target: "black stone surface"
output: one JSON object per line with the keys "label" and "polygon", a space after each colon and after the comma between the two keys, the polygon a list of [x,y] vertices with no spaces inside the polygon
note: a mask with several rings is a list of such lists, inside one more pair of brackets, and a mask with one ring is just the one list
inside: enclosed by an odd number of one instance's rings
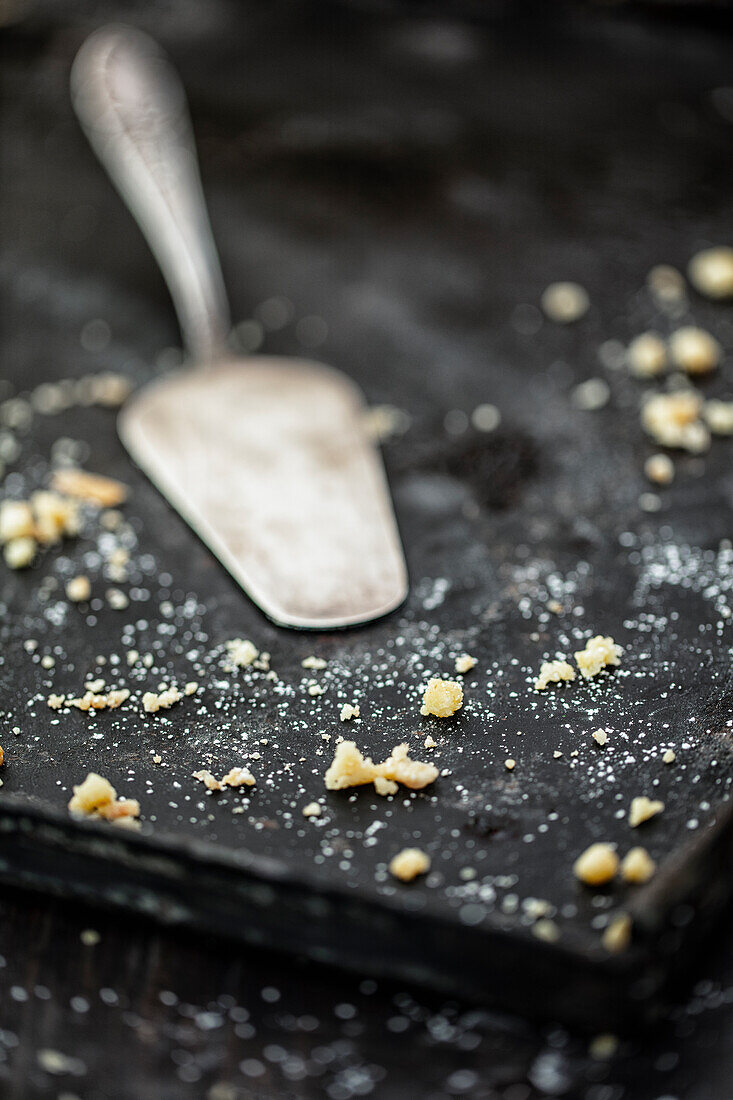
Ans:
{"label": "black stone surface", "polygon": [[[92,766],[141,799],[151,838],[275,860],[270,870],[363,899],[470,928],[506,928],[514,942],[539,950],[529,925],[486,898],[471,898],[460,868],[476,866],[498,896],[545,897],[558,912],[562,948],[592,959],[599,938],[598,907],[574,885],[567,870],[577,852],[597,836],[629,846],[638,839],[616,815],[633,794],[659,792],[668,809],[643,835],[655,858],[669,861],[693,832],[704,839],[729,783],[730,662],[724,609],[728,606],[731,466],[725,440],[702,460],[684,457],[657,514],[639,510],[647,445],[638,426],[639,385],[598,363],[599,345],[664,323],[642,285],[653,263],[683,264],[696,248],[724,237],[731,163],[730,125],[712,92],[727,81],[730,41],[722,27],[563,11],[540,22],[494,8],[464,21],[391,9],[285,5],[267,8],[218,4],[130,9],[126,16],[159,36],[182,71],[191,100],[207,191],[235,314],[246,319],[271,295],[286,295],[294,305],[293,323],[266,336],[263,351],[302,354],[315,328],[302,318],[323,317],[328,337],[313,353],[350,371],[371,399],[409,410],[413,426],[385,450],[414,584],[406,611],[366,631],[313,639],[280,632],[266,623],[130,464],[116,440],[111,413],[89,408],[32,420],[11,492],[43,478],[51,446],[60,434],[85,442],[88,466],[132,484],[133,566],[133,614],[100,608],[91,626],[75,608],[49,621],[38,581],[87,569],[104,592],[94,536],[48,555],[31,575],[3,579],[4,807],[63,809],[71,786]],[[164,289],[143,244],[78,133],[66,96],[67,67],[84,33],[115,9],[39,5],[3,33],[3,362],[11,392],[101,369],[120,369],[139,384],[178,335]],[[348,732],[375,754],[410,736],[416,748],[435,725],[416,719],[419,688],[427,672],[447,672],[464,648],[480,657],[463,713],[440,737],[436,760],[449,771],[432,793],[389,804],[370,795],[328,796],[323,825],[305,828],[298,809],[317,794],[332,745],[319,744],[320,732],[338,733],[337,700],[358,693],[364,718]],[[203,695],[162,718],[143,719],[133,706],[90,722],[75,713],[54,718],[41,701],[50,690],[78,690],[96,655],[155,647],[157,677],[201,678]],[[543,656],[600,630],[626,647],[620,672],[536,701],[528,683]],[[262,737],[261,782],[243,814],[231,815],[240,798],[203,799],[188,777],[195,766],[225,768]],[[235,634],[255,639],[296,694],[279,694],[260,678],[229,684],[209,652]],[[566,276],[587,286],[593,304],[589,316],[570,330],[542,324],[533,306],[547,282]],[[430,849],[439,878],[395,892],[379,865],[407,841]],[[484,401],[499,405],[504,421],[495,435],[446,432],[444,415]],[[596,375],[609,381],[612,400],[599,413],[580,412],[569,401],[574,384]],[[325,696],[308,697],[299,661],[314,650],[329,658]],[[730,343],[730,311],[692,297],[690,315]],[[112,340],[94,353],[79,346],[80,330],[96,317],[109,323]],[[601,756],[588,736],[600,724],[612,730],[609,752]],[[387,824],[373,848],[362,841],[375,816]],[[679,754],[675,768],[662,768],[658,751],[669,743]],[[635,901],[640,917],[655,912],[655,893]],[[333,855],[318,863],[325,831],[332,829]],[[550,596],[566,607],[559,617],[543,611]],[[504,1089],[526,1076],[526,1066],[496,1084]],[[35,661],[21,647],[29,636],[40,642]],[[706,390],[726,393],[725,370]],[[42,670],[40,656],[54,651],[56,667]],[[511,776],[502,765],[508,754],[519,760]],[[628,904],[617,890],[605,908]]]}

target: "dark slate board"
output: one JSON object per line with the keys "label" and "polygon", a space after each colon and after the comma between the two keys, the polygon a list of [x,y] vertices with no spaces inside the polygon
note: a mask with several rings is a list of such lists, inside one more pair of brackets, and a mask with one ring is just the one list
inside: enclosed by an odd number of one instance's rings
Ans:
{"label": "dark slate board", "polygon": [[[129,483],[130,608],[71,608],[50,584],[87,571],[98,598],[106,589],[94,526],[23,576],[2,574],[2,874],[9,880],[192,922],[375,972],[386,972],[595,1026],[655,1011],[683,935],[688,959],[728,892],[730,753],[731,445],[719,440],[705,459],[682,457],[657,513],[640,510],[643,459],[652,452],[638,425],[639,384],[599,361],[599,347],[668,323],[644,290],[645,274],[658,261],[683,265],[695,249],[722,236],[733,160],[730,126],[711,103],[711,90],[726,82],[729,39],[598,19],[534,24],[507,15],[464,24],[318,6],[251,8],[221,4],[182,29],[155,7],[141,20],[170,48],[189,89],[211,209],[236,316],[245,320],[273,295],[293,302],[293,321],[264,337],[264,352],[318,355],[355,376],[371,400],[409,410],[413,425],[384,450],[413,583],[404,609],[366,629],[324,636],[287,633],[268,624],[125,457],[109,411],[85,408],[33,418],[5,484],[11,495],[43,482],[52,445],[61,436],[81,441],[85,465]],[[9,181],[3,200],[3,360],[10,393],[103,369],[121,370],[138,385],[174,360],[175,323],[153,261],[76,129],[65,91],[69,63],[88,25],[83,6],[64,30],[45,7],[4,36],[0,128]],[[428,732],[440,742],[430,755],[446,772],[429,792],[384,801],[369,792],[327,794],[319,821],[303,821],[302,805],[323,794],[322,776],[341,732],[378,757],[405,738],[419,757]],[[91,719],[45,707],[49,691],[79,691],[88,674],[146,690],[161,681],[199,679],[203,692],[165,715],[142,716],[138,702]],[[569,871],[574,858],[593,838],[645,844],[663,868],[649,888],[595,895],[580,890]],[[610,676],[535,697],[530,682],[542,659],[601,631],[625,646],[622,667]],[[64,809],[70,789],[91,768],[143,803],[142,836],[70,822]],[[420,685],[466,650],[478,656],[460,716],[444,725],[419,718]],[[544,286],[561,277],[587,286],[593,309],[572,329],[542,324],[535,305]],[[279,680],[221,670],[222,645],[233,636],[248,637],[271,654]],[[246,759],[259,779],[252,795],[205,796],[190,772],[209,765],[217,773]],[[434,873],[406,888],[387,877],[383,865],[406,843],[431,852]],[[627,955],[609,960],[598,945],[609,914],[630,905],[637,919],[637,941]],[[593,414],[572,407],[572,386],[591,376],[608,380],[611,402]],[[667,810],[637,834],[624,821],[631,796],[663,797]],[[730,310],[692,298],[687,314],[731,343]],[[526,899],[546,899],[562,937],[551,946],[535,938]],[[503,412],[498,432],[452,431],[476,405],[489,400]],[[110,327],[110,342],[90,352],[84,325],[101,317]],[[155,668],[127,670],[125,652],[133,648],[156,655]],[[312,651],[329,659],[325,672],[305,673],[299,662]],[[363,718],[341,727],[338,707],[358,700]],[[729,394],[730,365],[705,390]],[[589,736],[599,725],[612,731],[604,751]],[[315,699],[306,693],[311,674],[328,689]],[[674,767],[660,761],[668,745],[678,753]],[[96,653],[121,662],[95,668]]]}

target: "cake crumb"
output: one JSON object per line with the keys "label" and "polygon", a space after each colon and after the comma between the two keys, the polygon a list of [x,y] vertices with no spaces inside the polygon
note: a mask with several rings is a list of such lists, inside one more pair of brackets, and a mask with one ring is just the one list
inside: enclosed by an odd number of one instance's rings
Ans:
{"label": "cake crumb", "polygon": [[46,704],[56,710],[62,707],[72,707],[85,712],[107,709],[116,709],[129,698],[130,692],[128,688],[112,689],[106,693],[97,692],[87,689],[83,696],[74,698],[62,695],[50,695]]}
{"label": "cake crumb", "polygon": [[109,781],[96,773],[90,772],[82,784],[73,787],[73,796],[67,805],[71,814],[101,819],[134,827],[139,826],[139,822],[135,820],[139,817],[140,810],[139,801],[132,799],[118,799],[116,791]]}
{"label": "cake crumb", "polygon": [[67,582],[65,589],[67,598],[72,602],[83,602],[88,601],[91,595],[91,584],[89,578],[85,575],[78,575]]}
{"label": "cake crumb", "polygon": [[656,864],[644,847],[634,847],[626,854],[621,863],[621,876],[625,882],[636,884],[643,884],[650,880],[656,871]]}
{"label": "cake crumb", "polygon": [[320,816],[322,812],[321,806],[316,802],[310,802],[302,810],[302,815],[307,818],[316,817]]}
{"label": "cake crumb", "polygon": [[424,747],[427,749],[431,749],[436,747],[437,743],[432,736],[428,734],[424,741]]}
{"label": "cake crumb", "polygon": [[621,647],[615,643],[612,637],[597,635],[586,642],[584,649],[573,654],[582,676],[587,679],[595,676],[606,666],[616,666],[620,664]]}
{"label": "cake crumb", "polygon": [[232,672],[238,669],[249,667],[259,656],[259,651],[250,640],[238,638],[234,638],[225,643],[225,647],[227,651],[227,660],[225,666],[226,670]]}
{"label": "cake crumb", "polygon": [[651,456],[645,461],[644,468],[644,473],[649,480],[657,484],[664,485],[670,484],[674,478],[674,465],[671,459],[667,454],[659,453]]}
{"label": "cake crumb", "polygon": [[339,718],[342,722],[351,720],[351,719],[360,717],[360,708],[358,704],[356,705],[346,703],[341,706]]}
{"label": "cake crumb", "polygon": [[729,400],[711,399],[704,402],[702,409],[702,415],[708,427],[713,434],[725,436],[733,434],[733,401]]}
{"label": "cake crumb", "polygon": [[418,876],[427,873],[430,868],[431,861],[429,856],[421,850],[416,848],[405,848],[393,857],[389,864],[389,871],[395,877],[405,882],[411,881]]}
{"label": "cake crumb", "polygon": [[627,948],[631,940],[632,920],[627,913],[619,913],[610,922],[603,933],[602,942],[605,949],[611,953],[620,953]]}
{"label": "cake crumb", "polygon": [[395,747],[384,762],[375,764],[371,758],[363,756],[354,742],[345,740],[338,744],[333,760],[325,775],[325,784],[328,790],[337,790],[372,783],[376,784],[376,779],[384,779],[394,783],[400,783],[411,789],[421,789],[435,781],[438,776],[438,769],[432,764],[415,761],[409,757],[407,744],[402,744]]}
{"label": "cake crumb", "polygon": [[446,718],[451,716],[461,708],[463,701],[463,689],[459,681],[431,678],[428,683],[423,695],[423,700],[420,713],[424,716],[430,715],[441,718]]}
{"label": "cake crumb", "polygon": [[573,866],[573,873],[577,879],[587,885],[594,886],[607,884],[616,875],[619,865],[619,859],[612,845],[608,843],[599,842],[590,845],[576,860]]}
{"label": "cake crumb", "polygon": [[634,828],[664,811],[665,806],[663,801],[650,799],[646,796],[639,796],[632,799],[628,820],[629,825]]}
{"label": "cake crumb", "polygon": [[566,682],[575,680],[576,676],[574,668],[563,658],[543,662],[540,668],[539,673],[534,682],[534,691],[540,691],[545,690],[550,683],[555,683]]}
{"label": "cake crumb", "polygon": [[605,746],[608,741],[608,734],[606,730],[602,729],[597,729],[599,730],[594,731],[592,735],[593,738],[596,743],[601,746]]}
{"label": "cake crumb", "polygon": [[478,659],[467,654],[462,654],[456,658],[455,665],[455,671],[459,674],[465,674],[475,667],[478,662]]}
{"label": "cake crumb", "polygon": [[504,762],[506,770],[513,771],[516,765],[516,760],[512,758],[507,758]]}
{"label": "cake crumb", "polygon": [[11,539],[5,544],[3,554],[5,562],[10,569],[17,570],[25,569],[30,566],[36,554],[37,546],[35,539],[28,537],[20,537]]}
{"label": "cake crumb", "polygon": [[53,489],[64,496],[72,497],[103,508],[113,508],[121,504],[128,498],[128,488],[122,482],[104,476],[92,474],[77,467],[68,467],[56,471],[51,482]]}
{"label": "cake crumb", "polygon": [[162,709],[168,709],[183,698],[183,695],[177,687],[164,688],[160,693],[150,692],[143,693],[142,700],[143,710],[147,713],[155,713]]}
{"label": "cake crumb", "polygon": [[242,786],[251,786],[255,785],[255,779],[247,767],[243,766],[235,766],[220,780],[216,779],[210,771],[204,769],[193,772],[192,776],[204,784],[209,792],[222,791],[227,787],[234,788]]}
{"label": "cake crumb", "polygon": [[669,350],[670,356],[675,365],[691,375],[706,374],[718,367],[723,355],[723,350],[719,342],[708,332],[695,326],[685,326],[674,332],[669,339]]}
{"label": "cake crumb", "polygon": [[573,282],[566,281],[553,283],[547,286],[542,295],[540,303],[543,311],[548,319],[556,323],[567,324],[577,321],[586,314],[590,306],[588,294],[582,286]]}
{"label": "cake crumb", "polygon": [[667,351],[665,342],[658,333],[650,331],[639,335],[632,340],[626,351],[626,363],[630,372],[638,377],[654,377],[664,372],[667,367]]}
{"label": "cake crumb", "polygon": [[537,920],[532,926],[532,934],[537,938],[545,942],[552,943],[557,942],[561,936],[560,930],[557,924],[551,919],[544,917]]}
{"label": "cake crumb", "polygon": [[720,300],[733,297],[733,248],[725,246],[717,246],[702,250],[694,255],[690,261],[687,270],[690,281],[697,291],[709,299]]}
{"label": "cake crumb", "polygon": [[673,763],[676,759],[676,755],[673,749],[667,749],[664,753],[662,757],[663,763],[668,765]]}
{"label": "cake crumb", "polygon": [[697,454],[703,453],[709,449],[711,440],[709,428],[701,419],[703,401],[699,394],[691,390],[681,390],[671,393],[658,393],[651,396],[643,403],[641,411],[641,423],[648,435],[661,445],[684,450]]}
{"label": "cake crumb", "polygon": [[306,669],[319,670],[323,669],[327,666],[327,662],[325,659],[312,655],[307,657],[301,662],[301,666]]}

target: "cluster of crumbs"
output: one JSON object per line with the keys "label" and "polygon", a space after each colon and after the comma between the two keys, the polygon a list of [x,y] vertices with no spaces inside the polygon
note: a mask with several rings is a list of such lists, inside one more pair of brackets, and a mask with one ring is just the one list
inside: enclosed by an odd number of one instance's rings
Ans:
{"label": "cluster of crumbs", "polygon": [[384,796],[396,793],[400,783],[411,789],[421,789],[434,782],[438,776],[438,769],[432,764],[415,761],[408,756],[408,745],[402,744],[395,747],[385,761],[375,764],[370,757],[364,757],[353,741],[344,741],[337,745],[333,760],[325,775],[325,787],[330,790],[338,790],[373,783],[377,793]]}
{"label": "cluster of crumbs", "polygon": [[389,871],[395,877],[405,882],[411,881],[418,876],[427,873],[430,868],[430,858],[426,853],[417,848],[405,848],[393,857],[389,864]]}
{"label": "cluster of crumbs", "polygon": [[219,780],[215,778],[211,772],[205,769],[194,771],[193,777],[204,784],[209,792],[222,791],[226,788],[235,788],[243,786],[254,786],[256,781],[254,777],[246,766],[235,766]]}
{"label": "cluster of crumbs", "polygon": [[140,810],[139,801],[132,799],[118,798],[116,790],[109,781],[96,773],[90,772],[81,784],[73,787],[73,796],[67,806],[72,814],[90,818],[97,818],[129,827],[137,827]]}
{"label": "cluster of crumbs", "polygon": [[458,681],[435,678],[431,678],[424,692],[421,709],[421,714],[425,716],[430,715],[442,718],[450,717],[461,708],[463,701],[463,687]]}

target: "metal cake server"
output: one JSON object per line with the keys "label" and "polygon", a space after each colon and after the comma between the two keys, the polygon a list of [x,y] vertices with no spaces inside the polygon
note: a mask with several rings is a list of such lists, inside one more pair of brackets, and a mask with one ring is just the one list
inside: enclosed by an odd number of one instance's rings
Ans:
{"label": "metal cake server", "polygon": [[365,622],[387,613],[402,602],[408,589],[406,567],[381,459],[363,426],[364,398],[355,383],[333,368],[307,360],[260,356],[237,359],[227,344],[229,318],[223,282],[206,210],[184,91],[175,73],[155,43],[141,32],[125,27],[108,27],[94,33],[82,46],[73,65],[71,83],[74,107],[90,142],[138,222],[165,275],[193,365],[146,386],[129,400],[119,417],[119,433],[130,454],[264,612],[278,623],[292,627],[326,629]]}

